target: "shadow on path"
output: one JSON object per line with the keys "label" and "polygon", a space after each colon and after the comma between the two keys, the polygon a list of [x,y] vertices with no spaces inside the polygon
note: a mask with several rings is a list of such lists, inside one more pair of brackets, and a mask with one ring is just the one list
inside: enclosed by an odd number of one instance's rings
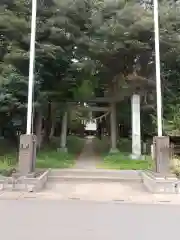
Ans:
{"label": "shadow on path", "polygon": [[87,137],[85,143],[84,147],[81,154],[80,155],[76,161],[75,167],[73,168],[80,169],[96,169],[97,163],[98,165],[101,161],[101,159],[95,152],[93,144],[94,143],[93,138],[94,137]]}

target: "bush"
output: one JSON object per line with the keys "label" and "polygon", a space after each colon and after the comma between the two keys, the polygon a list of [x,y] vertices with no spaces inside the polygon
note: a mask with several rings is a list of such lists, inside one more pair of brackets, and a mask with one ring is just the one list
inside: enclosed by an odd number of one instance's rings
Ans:
{"label": "bush", "polygon": [[175,175],[176,173],[176,175],[179,179],[180,175],[180,159],[179,158],[175,156],[171,161],[171,170]]}
{"label": "bush", "polygon": [[[67,148],[69,153],[71,154],[75,154],[75,155],[79,154],[82,150],[84,146],[84,139],[77,136],[72,135],[68,135],[70,136],[67,136]],[[43,147],[47,149],[49,148],[50,149],[56,149],[60,148],[60,137],[54,137],[50,140],[52,141],[46,146]]]}
{"label": "bush", "polygon": [[130,139],[126,138],[121,138],[119,139],[118,139],[117,143],[117,147],[121,152],[130,153],[131,153],[132,145],[132,141]]}
{"label": "bush", "polygon": [[83,149],[85,141],[84,138],[82,138],[75,136],[71,135],[67,137],[67,144],[68,152],[72,154],[80,154]]}
{"label": "bush", "polygon": [[16,169],[17,163],[17,154],[16,156],[15,151],[13,155],[13,153],[9,154],[5,154],[0,156],[0,174],[4,176],[11,176],[12,172]]}
{"label": "bush", "polygon": [[[94,140],[95,151],[98,153],[103,154],[107,154],[109,151],[111,146],[110,137],[108,136],[103,136],[101,139],[97,138],[94,139],[93,142]],[[131,140],[126,138],[120,138],[117,142],[117,148],[122,152],[130,153],[131,151]]]}
{"label": "bush", "polygon": [[96,153],[101,154],[103,155],[108,153],[110,149],[110,140],[108,136],[104,136],[100,139],[99,138],[95,138],[93,139],[93,143],[94,149]]}

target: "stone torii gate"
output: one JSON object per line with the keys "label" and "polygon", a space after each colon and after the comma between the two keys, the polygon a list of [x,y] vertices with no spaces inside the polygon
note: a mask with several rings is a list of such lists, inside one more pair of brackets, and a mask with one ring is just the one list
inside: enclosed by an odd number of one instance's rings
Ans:
{"label": "stone torii gate", "polygon": [[[62,121],[61,135],[60,148],[61,151],[65,151],[66,153],[67,149],[66,143],[67,141],[67,137],[68,121],[68,110],[64,113]],[[103,116],[108,114],[110,111],[110,107],[106,107],[92,106],[88,106],[88,110],[92,113],[93,112],[107,112],[107,114],[103,114]]]}
{"label": "stone torii gate", "polygon": [[[132,136],[132,153],[131,155],[132,159],[140,159],[141,157],[141,132],[140,113],[140,95],[138,94],[133,94],[131,98],[131,116]],[[116,103],[114,102],[115,103],[111,103],[111,121],[110,119],[111,127],[111,148],[110,152],[116,152],[118,151],[117,146],[117,132],[116,107]]]}
{"label": "stone torii gate", "polygon": [[[115,153],[119,151],[117,148],[117,127],[116,108],[116,104],[121,100],[117,98],[115,99],[111,97],[101,97],[93,100],[89,100],[88,103],[92,102],[95,103],[105,103],[109,104],[109,107],[105,107],[91,106],[89,108],[90,111],[108,112],[109,110],[110,114],[110,129],[111,143],[111,147],[110,151],[111,153]],[[140,113],[140,95],[136,93],[132,95],[131,100],[131,104],[132,126],[132,153],[131,155],[132,159],[140,159],[141,157],[141,134]],[[60,150],[65,151],[67,151],[66,143],[67,139],[68,116],[68,112],[67,110],[64,114],[62,122],[62,132],[61,137]]]}

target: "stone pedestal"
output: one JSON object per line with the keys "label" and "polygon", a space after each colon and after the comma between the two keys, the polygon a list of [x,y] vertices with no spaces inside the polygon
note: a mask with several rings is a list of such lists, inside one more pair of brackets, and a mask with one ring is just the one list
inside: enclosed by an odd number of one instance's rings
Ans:
{"label": "stone pedestal", "polygon": [[168,194],[177,193],[178,190],[179,192],[179,182],[176,176],[170,172],[170,152],[169,141],[169,137],[165,136],[161,137],[154,137],[153,142],[153,152],[155,162],[155,166],[154,171],[146,171],[142,172],[142,176],[143,182],[146,187],[150,192],[155,193],[170,193]]}
{"label": "stone pedestal", "polygon": [[62,147],[64,148],[58,148],[57,151],[60,152],[68,152],[68,151],[67,147]]}
{"label": "stone pedestal", "polygon": [[110,154],[114,154],[119,153],[119,152],[118,148],[111,148],[109,152]]}
{"label": "stone pedestal", "polygon": [[143,171],[141,174],[143,183],[149,192],[156,194],[161,194],[159,193],[168,194],[175,194],[179,193],[179,182],[177,178],[172,174],[167,175],[169,176],[164,176],[161,174],[149,171]]}
{"label": "stone pedestal", "polygon": [[170,146],[169,137],[167,136],[164,136],[160,137],[154,137],[153,140],[153,147],[155,163],[155,167],[154,172],[155,172],[163,176],[169,175],[170,173]]}
{"label": "stone pedestal", "polygon": [[141,131],[140,114],[140,95],[136,94],[134,94],[131,99],[131,112],[132,118],[132,153],[131,158],[134,159],[140,159],[141,157]]}
{"label": "stone pedestal", "polygon": [[36,152],[36,136],[34,135],[21,135],[20,138],[19,155],[19,171],[20,175],[25,176],[26,176],[30,173],[34,172],[35,170]]}

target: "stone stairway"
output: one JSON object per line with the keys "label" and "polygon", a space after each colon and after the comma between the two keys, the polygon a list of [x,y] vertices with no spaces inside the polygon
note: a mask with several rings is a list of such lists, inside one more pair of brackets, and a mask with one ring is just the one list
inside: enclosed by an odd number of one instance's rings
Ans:
{"label": "stone stairway", "polygon": [[55,181],[62,182],[60,181],[89,182],[126,182],[124,181],[133,182],[141,182],[141,171],[127,170],[120,170],[122,171],[114,170],[93,169],[53,169],[55,170],[51,170],[49,174],[48,181]]}

